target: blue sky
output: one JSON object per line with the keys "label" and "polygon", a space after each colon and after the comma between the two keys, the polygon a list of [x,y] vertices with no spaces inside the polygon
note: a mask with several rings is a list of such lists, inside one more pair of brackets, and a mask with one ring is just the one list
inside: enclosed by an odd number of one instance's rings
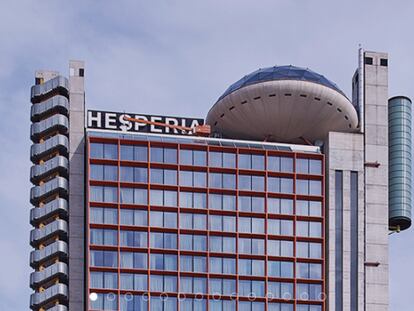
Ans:
{"label": "blue sky", "polygon": [[[228,86],[244,75],[260,67],[287,64],[309,67],[334,81],[350,96],[351,78],[357,63],[357,51],[359,43],[367,50],[385,51],[390,54],[389,70],[390,95],[404,95],[414,98],[414,43],[412,39],[414,3],[408,0],[394,1],[364,1],[274,0],[248,1],[240,0],[180,1],[96,0],[72,1],[50,0],[39,1],[23,0],[18,1],[2,0],[0,6],[0,112],[3,117],[0,123],[0,172],[0,245],[3,252],[0,258],[0,310],[27,310],[31,291],[28,287],[30,271],[29,263],[29,167],[29,114],[30,110],[29,93],[36,69],[52,69],[68,75],[68,59],[80,59],[86,61],[86,99],[88,108],[175,115],[205,116],[209,108]],[[391,310],[411,311],[414,252],[414,235],[412,230],[390,236],[390,288]]]}

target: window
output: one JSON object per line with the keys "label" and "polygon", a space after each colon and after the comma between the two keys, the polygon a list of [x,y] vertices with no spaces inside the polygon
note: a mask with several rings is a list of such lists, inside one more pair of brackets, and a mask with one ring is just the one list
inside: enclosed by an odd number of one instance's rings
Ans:
{"label": "window", "polygon": [[150,177],[151,183],[155,184],[176,185],[177,185],[177,172],[176,170],[164,169],[159,169],[151,168],[150,171]]}
{"label": "window", "polygon": [[236,155],[232,153],[214,152],[210,151],[209,154],[209,166],[212,167],[218,167],[235,168],[236,166]]}
{"label": "window", "polygon": [[117,262],[118,257],[116,251],[105,251],[91,250],[90,253],[90,266],[109,267],[114,268],[118,266],[118,260]]}
{"label": "window", "polygon": [[291,199],[270,198],[269,198],[267,200],[267,209],[268,213],[277,214],[293,215],[293,200]]}
{"label": "window", "polygon": [[151,286],[150,290],[154,292],[177,292],[177,277],[175,276],[163,275],[151,275],[150,278],[150,286]]}
{"label": "window", "polygon": [[209,187],[214,188],[231,189],[235,189],[236,181],[236,175],[234,174],[220,173],[209,173]]}
{"label": "window", "polygon": [[236,293],[236,280],[231,279],[211,278],[209,280],[209,293],[215,295],[225,295],[229,296],[237,294]]}
{"label": "window", "polygon": [[195,256],[181,255],[180,258],[180,269],[181,271],[190,272],[207,272],[207,258],[202,256]]}
{"label": "window", "polygon": [[293,158],[285,157],[272,156],[268,156],[267,160],[268,158],[267,168],[269,171],[282,172],[293,172]]}
{"label": "window", "polygon": [[121,209],[120,223],[121,225],[138,226],[147,226],[147,211],[145,210],[124,209]]}
{"label": "window", "polygon": [[121,273],[120,276],[120,289],[127,290],[147,291],[147,275],[145,274],[137,274]]}
{"label": "window", "polygon": [[122,187],[120,190],[120,200],[122,204],[130,204],[147,205],[148,203],[148,198],[147,191],[146,189],[136,188],[128,188]]}
{"label": "window", "polygon": [[89,215],[90,223],[103,224],[117,224],[118,222],[118,210],[113,208],[90,207],[90,213]]}
{"label": "window", "polygon": [[150,226],[154,227],[173,228],[177,228],[177,213],[171,212],[151,211],[150,212]]}
{"label": "window", "polygon": [[278,240],[268,240],[267,243],[267,254],[271,256],[292,257],[293,255],[293,243],[292,241]]}
{"label": "window", "polygon": [[167,206],[176,207],[177,205],[177,192],[175,191],[163,190],[157,190],[151,189],[150,192],[150,203],[151,205],[160,206]]}
{"label": "window", "polygon": [[191,150],[181,149],[180,152],[180,164],[184,165],[205,166],[206,166],[206,151],[196,150]]}
{"label": "window", "polygon": [[147,232],[139,231],[129,231],[121,230],[120,233],[120,240],[121,238],[120,245],[123,246],[136,247],[140,247],[142,248],[147,247]]}
{"label": "window", "polygon": [[243,196],[239,196],[238,205],[239,211],[251,212],[258,213],[263,213],[264,211],[264,197],[259,197]]}
{"label": "window", "polygon": [[114,246],[118,244],[118,231],[116,230],[104,229],[90,229],[90,244]]}
{"label": "window", "polygon": [[90,272],[90,284],[91,288],[115,289],[119,288],[118,287],[118,278],[117,273],[109,272],[92,272],[94,271]]}
{"label": "window", "polygon": [[388,59],[382,59],[381,57],[380,62],[380,66],[384,66],[387,67],[388,65]]}
{"label": "window", "polygon": [[97,295],[97,299],[93,301],[91,300],[90,304],[90,308],[94,310],[109,310],[113,311],[118,310],[118,296],[111,293],[106,294],[98,293]]}
{"label": "window", "polygon": [[150,150],[150,154],[151,162],[165,163],[176,164],[177,162],[177,150],[172,148],[155,147],[151,147]]}
{"label": "window", "polygon": [[239,265],[238,270],[240,275],[264,276],[264,262],[263,260],[249,259],[239,259],[239,262],[238,260]]}
{"label": "window", "polygon": [[152,248],[173,249],[177,249],[177,234],[173,233],[152,232],[150,234],[150,247]]}
{"label": "window", "polygon": [[168,300],[163,297],[161,297],[151,296],[150,301],[150,311],[176,311],[177,309],[177,299],[174,297],[168,297]]}
{"label": "window", "polygon": [[180,250],[199,251],[206,251],[207,240],[206,236],[202,235],[181,234],[180,237]]}
{"label": "window", "polygon": [[213,231],[234,232],[236,231],[236,217],[234,216],[211,215],[210,215],[209,218],[209,230]]}
{"label": "window", "polygon": [[243,175],[239,175],[239,181],[238,186],[240,190],[265,191],[264,190],[264,176],[259,176]]}
{"label": "window", "polygon": [[307,263],[296,263],[296,276],[297,278],[308,279],[321,279],[322,277],[322,268],[321,264]]}
{"label": "window", "polygon": [[296,287],[296,297],[301,300],[322,300],[323,296],[322,291],[322,286],[319,284],[306,284],[298,283]]}
{"label": "window", "polygon": [[232,237],[216,236],[210,236],[209,246],[210,250],[210,252],[227,253],[235,253],[236,251],[236,239]]}
{"label": "window", "polygon": [[322,173],[322,162],[321,160],[313,159],[308,159],[298,158],[296,161],[296,172],[300,174],[304,174],[321,175]]}
{"label": "window", "polygon": [[114,160],[118,158],[118,145],[116,144],[109,144],[95,143],[91,143],[90,146],[90,156],[91,158],[104,159],[112,159]]}
{"label": "window", "polygon": [[268,290],[269,296],[275,298],[280,299],[284,299],[288,300],[293,299],[293,283],[281,282],[268,282]]}
{"label": "window", "polygon": [[296,213],[297,215],[310,216],[320,217],[322,214],[322,202],[316,201],[297,200],[296,203]]}
{"label": "window", "polygon": [[205,209],[207,200],[206,199],[206,194],[204,193],[190,192],[180,192],[180,207],[189,208],[196,208]]}
{"label": "window", "polygon": [[140,269],[147,269],[148,263],[147,257],[147,253],[141,253],[135,252],[137,253],[129,252],[121,252],[120,255],[120,264],[121,268]]}
{"label": "window", "polygon": [[322,306],[318,305],[299,304],[297,304],[297,308],[296,306],[297,311],[322,311]]}
{"label": "window", "polygon": [[364,59],[364,63],[367,65],[373,65],[373,58],[371,57],[365,57]]}
{"label": "window", "polygon": [[121,166],[120,169],[120,181],[123,182],[147,183],[148,179],[147,168],[143,167],[137,167]]}
{"label": "window", "polygon": [[205,230],[207,226],[207,216],[204,214],[183,213],[180,213],[180,228],[185,229]]}
{"label": "window", "polygon": [[203,294],[207,292],[207,279],[203,277],[180,277],[180,292],[185,293]]}
{"label": "window", "polygon": [[239,232],[248,233],[264,233],[265,228],[264,223],[264,219],[262,218],[242,217],[239,217],[239,219],[238,228]]}
{"label": "window", "polygon": [[103,186],[90,186],[90,201],[97,202],[116,203],[118,200],[117,188],[115,187]]}
{"label": "window", "polygon": [[257,302],[243,301],[239,301],[238,304],[238,310],[241,311],[264,311],[265,309],[265,303],[263,302]]}
{"label": "window", "polygon": [[256,297],[264,297],[265,295],[265,282],[263,281],[243,280],[239,280],[239,296]]}
{"label": "window", "polygon": [[293,262],[283,261],[273,261],[269,260],[268,263],[268,275],[272,277],[293,278]]}
{"label": "window", "polygon": [[261,239],[240,238],[239,237],[238,243],[239,253],[250,254],[254,254],[263,255],[265,247],[264,246],[264,241],[265,240]]}
{"label": "window", "polygon": [[293,304],[285,303],[268,303],[268,311],[293,311]]}
{"label": "window", "polygon": [[293,193],[293,180],[289,178],[272,177],[268,177],[268,180],[267,189],[269,192],[284,193]]}
{"label": "window", "polygon": [[90,167],[90,179],[95,180],[113,181],[117,181],[118,179],[118,168],[117,166],[109,165],[103,165],[91,164]]}
{"label": "window", "polygon": [[121,145],[120,152],[121,150],[121,160],[130,161],[138,161],[147,162],[148,160],[148,150],[146,146],[141,146],[135,145],[137,146],[127,145]]}
{"label": "window", "polygon": [[297,194],[308,195],[321,195],[322,191],[322,182],[319,180],[311,180],[297,179],[296,182],[296,192]]}
{"label": "window", "polygon": [[202,299],[196,298],[198,299],[188,298],[184,298],[186,299],[180,301],[180,310],[183,311],[196,311],[194,310],[201,311],[206,311],[207,309],[207,303],[206,299]]}
{"label": "window", "polygon": [[177,269],[177,257],[176,255],[166,254],[151,254],[150,257],[150,268],[153,270],[167,270],[176,271]]}
{"label": "window", "polygon": [[296,242],[296,256],[300,258],[307,258],[318,259],[322,258],[322,246],[320,243],[306,242]]}
{"label": "window", "polygon": [[268,224],[267,228],[268,230],[268,234],[275,235],[279,235],[292,236],[293,234],[293,221],[289,220],[272,219],[268,219]]}
{"label": "window", "polygon": [[211,257],[209,259],[209,265],[210,273],[219,274],[236,274],[236,260],[233,258],[212,257]]}
{"label": "window", "polygon": [[207,174],[205,172],[191,171],[180,171],[180,186],[197,187],[206,187],[206,178]]}
{"label": "window", "polygon": [[318,238],[322,237],[322,224],[319,222],[301,221],[297,221],[296,226],[296,234],[297,236],[308,237],[313,237]]}
{"label": "window", "polygon": [[223,210],[228,210],[232,211],[236,210],[236,197],[232,195],[213,194],[209,194],[209,207],[210,209]]}
{"label": "window", "polygon": [[232,300],[210,300],[209,302],[209,306],[211,310],[220,311],[231,311],[236,310],[236,301]]}
{"label": "window", "polygon": [[140,311],[147,311],[148,305],[148,297],[146,296],[136,295],[132,295],[129,293],[123,296],[120,300],[120,310],[123,311],[129,311],[133,310]]}
{"label": "window", "polygon": [[263,155],[249,154],[239,154],[238,165],[239,169],[258,170],[264,170],[264,157]]}

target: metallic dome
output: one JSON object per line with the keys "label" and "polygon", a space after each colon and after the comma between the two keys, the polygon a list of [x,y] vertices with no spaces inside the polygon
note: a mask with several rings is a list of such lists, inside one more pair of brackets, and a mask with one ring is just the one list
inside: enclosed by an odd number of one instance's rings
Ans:
{"label": "metallic dome", "polygon": [[262,140],[295,143],[312,142],[325,139],[329,131],[351,132],[356,130],[358,125],[358,116],[354,107],[337,85],[316,72],[306,69],[293,66],[281,66],[260,69],[246,76],[229,87],[210,110],[206,119],[206,123],[212,126],[212,131],[221,135],[226,138]]}

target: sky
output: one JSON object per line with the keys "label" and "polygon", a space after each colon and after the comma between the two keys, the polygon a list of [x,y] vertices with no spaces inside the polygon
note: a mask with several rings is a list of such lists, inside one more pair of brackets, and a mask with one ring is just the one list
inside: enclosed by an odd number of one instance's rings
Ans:
{"label": "sky", "polygon": [[[357,65],[357,52],[359,44],[366,50],[389,52],[389,95],[404,95],[414,98],[414,42],[412,33],[414,28],[414,2],[410,0],[377,1],[266,0],[255,1],[235,0],[184,1],[96,0],[71,1],[53,0],[1,0],[0,7],[0,112],[3,116],[0,124],[0,224],[0,246],[3,251],[0,257],[0,310],[29,310],[29,251],[29,211],[30,87],[34,82],[35,69],[52,69],[68,76],[68,60],[73,59],[85,60],[86,108],[154,114],[205,117],[209,109],[229,85],[250,72],[262,67],[291,64],[310,68],[335,82],[350,96],[352,75]],[[390,236],[390,310],[411,311],[414,252],[414,234],[412,229]]]}

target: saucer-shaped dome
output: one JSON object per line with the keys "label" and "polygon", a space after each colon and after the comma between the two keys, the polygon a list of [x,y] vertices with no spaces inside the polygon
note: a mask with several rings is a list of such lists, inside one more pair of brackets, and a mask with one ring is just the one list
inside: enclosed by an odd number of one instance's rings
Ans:
{"label": "saucer-shaped dome", "polygon": [[312,142],[325,139],[329,131],[335,131],[348,132],[356,130],[358,125],[358,119],[356,110],[338,86],[323,76],[308,69],[291,66],[280,66],[260,69],[246,76],[229,87],[210,110],[206,119],[206,123],[212,126],[212,131],[218,133],[227,138],[263,140],[295,143],[299,143],[305,140]]}

